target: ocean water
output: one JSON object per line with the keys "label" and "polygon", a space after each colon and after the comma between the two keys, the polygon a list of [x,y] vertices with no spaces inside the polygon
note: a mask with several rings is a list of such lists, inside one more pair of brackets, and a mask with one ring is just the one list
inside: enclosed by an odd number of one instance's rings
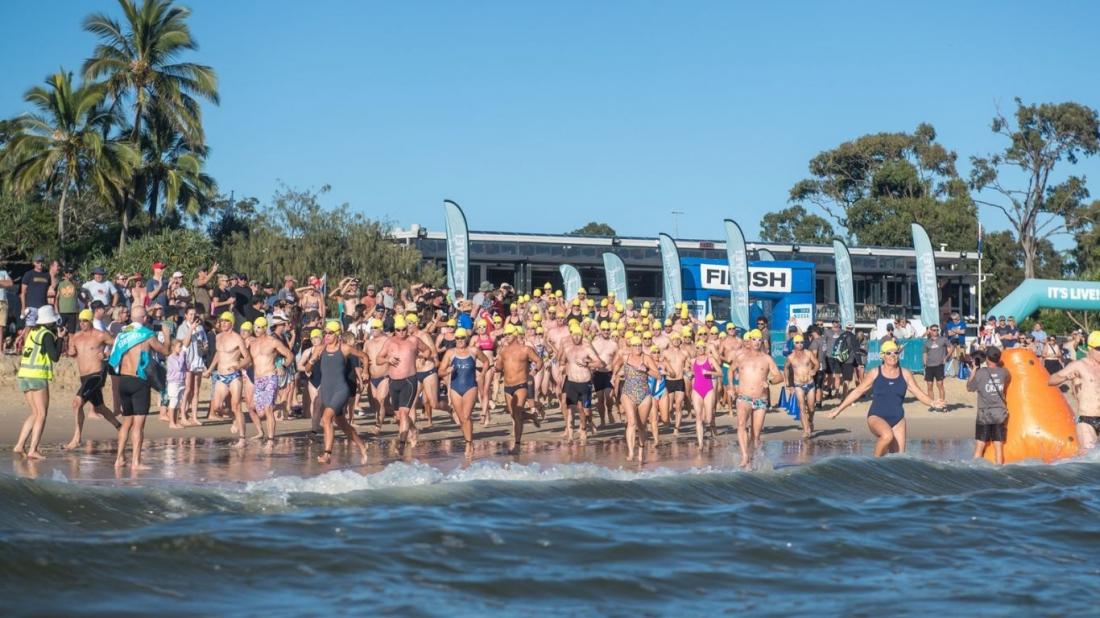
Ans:
{"label": "ocean water", "polygon": [[[768,615],[813,612],[819,614],[1096,615],[1100,577],[1100,460],[1092,458],[1052,465],[1026,464],[998,468],[965,460],[968,441],[952,445],[915,445],[915,455],[877,460],[856,454],[870,445],[836,443],[806,459],[781,444],[769,445],[768,459],[757,471],[734,471],[725,452],[709,458],[712,464],[674,458],[639,468],[580,461],[558,462],[553,449],[517,460],[492,456],[482,461],[395,461],[363,471],[348,468],[296,477],[293,457],[244,483],[186,474],[149,478],[71,477],[75,467],[48,466],[29,479],[19,468],[0,475],[0,605],[5,615],[318,615],[323,614],[429,616],[482,615]],[[103,453],[91,452],[75,461],[98,461]],[[188,470],[216,465],[197,460]]]}

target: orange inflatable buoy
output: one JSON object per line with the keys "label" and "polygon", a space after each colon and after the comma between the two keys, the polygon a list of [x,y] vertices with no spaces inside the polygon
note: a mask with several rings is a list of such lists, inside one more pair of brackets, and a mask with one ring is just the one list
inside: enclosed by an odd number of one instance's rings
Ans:
{"label": "orange inflatable buoy", "polygon": [[[1056,387],[1047,384],[1049,374],[1038,359],[1030,350],[1019,348],[1011,348],[1003,350],[1002,361],[1011,377],[1006,393],[1006,401],[1009,414],[1006,429],[1006,441],[1004,447],[1004,461],[1008,463],[1031,459],[1040,459],[1045,462],[1076,456],[1079,449],[1073,412],[1061,391]],[[986,460],[994,461],[993,447],[988,447],[985,453]]]}

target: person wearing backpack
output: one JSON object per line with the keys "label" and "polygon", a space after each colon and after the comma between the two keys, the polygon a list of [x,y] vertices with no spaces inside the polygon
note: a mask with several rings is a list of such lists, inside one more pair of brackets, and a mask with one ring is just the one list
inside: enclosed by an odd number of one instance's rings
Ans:
{"label": "person wearing backpack", "polygon": [[835,386],[840,392],[839,398],[843,401],[847,395],[854,375],[856,359],[859,344],[854,332],[854,323],[848,323],[843,331],[839,332],[832,349],[832,357],[835,361],[835,367],[839,370],[834,372],[834,380]]}

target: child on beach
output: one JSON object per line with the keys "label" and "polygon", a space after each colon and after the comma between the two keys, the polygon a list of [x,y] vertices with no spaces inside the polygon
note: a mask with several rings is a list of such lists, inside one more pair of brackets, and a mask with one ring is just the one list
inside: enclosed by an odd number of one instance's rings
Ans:
{"label": "child on beach", "polygon": [[1010,376],[1001,363],[1001,348],[991,346],[982,353],[974,353],[974,371],[967,382],[967,391],[977,392],[977,410],[975,434],[976,441],[974,458],[982,458],[989,445],[993,445],[996,464],[1003,465],[1004,461],[1003,449],[1006,433],[1006,424],[1008,416],[1005,395]]}
{"label": "child on beach", "polygon": [[186,358],[183,347],[183,341],[179,339],[173,339],[171,353],[166,360],[167,411],[170,428],[183,428],[179,423],[179,413],[183,398],[185,375]]}

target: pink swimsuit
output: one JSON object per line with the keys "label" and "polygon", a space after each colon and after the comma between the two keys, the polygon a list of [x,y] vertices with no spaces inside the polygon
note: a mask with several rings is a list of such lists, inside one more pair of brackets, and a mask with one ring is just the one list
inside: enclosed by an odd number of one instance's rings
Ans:
{"label": "pink swimsuit", "polygon": [[713,390],[713,379],[705,373],[714,370],[709,360],[708,360],[703,363],[693,362],[693,381],[692,386],[695,392],[704,398]]}

